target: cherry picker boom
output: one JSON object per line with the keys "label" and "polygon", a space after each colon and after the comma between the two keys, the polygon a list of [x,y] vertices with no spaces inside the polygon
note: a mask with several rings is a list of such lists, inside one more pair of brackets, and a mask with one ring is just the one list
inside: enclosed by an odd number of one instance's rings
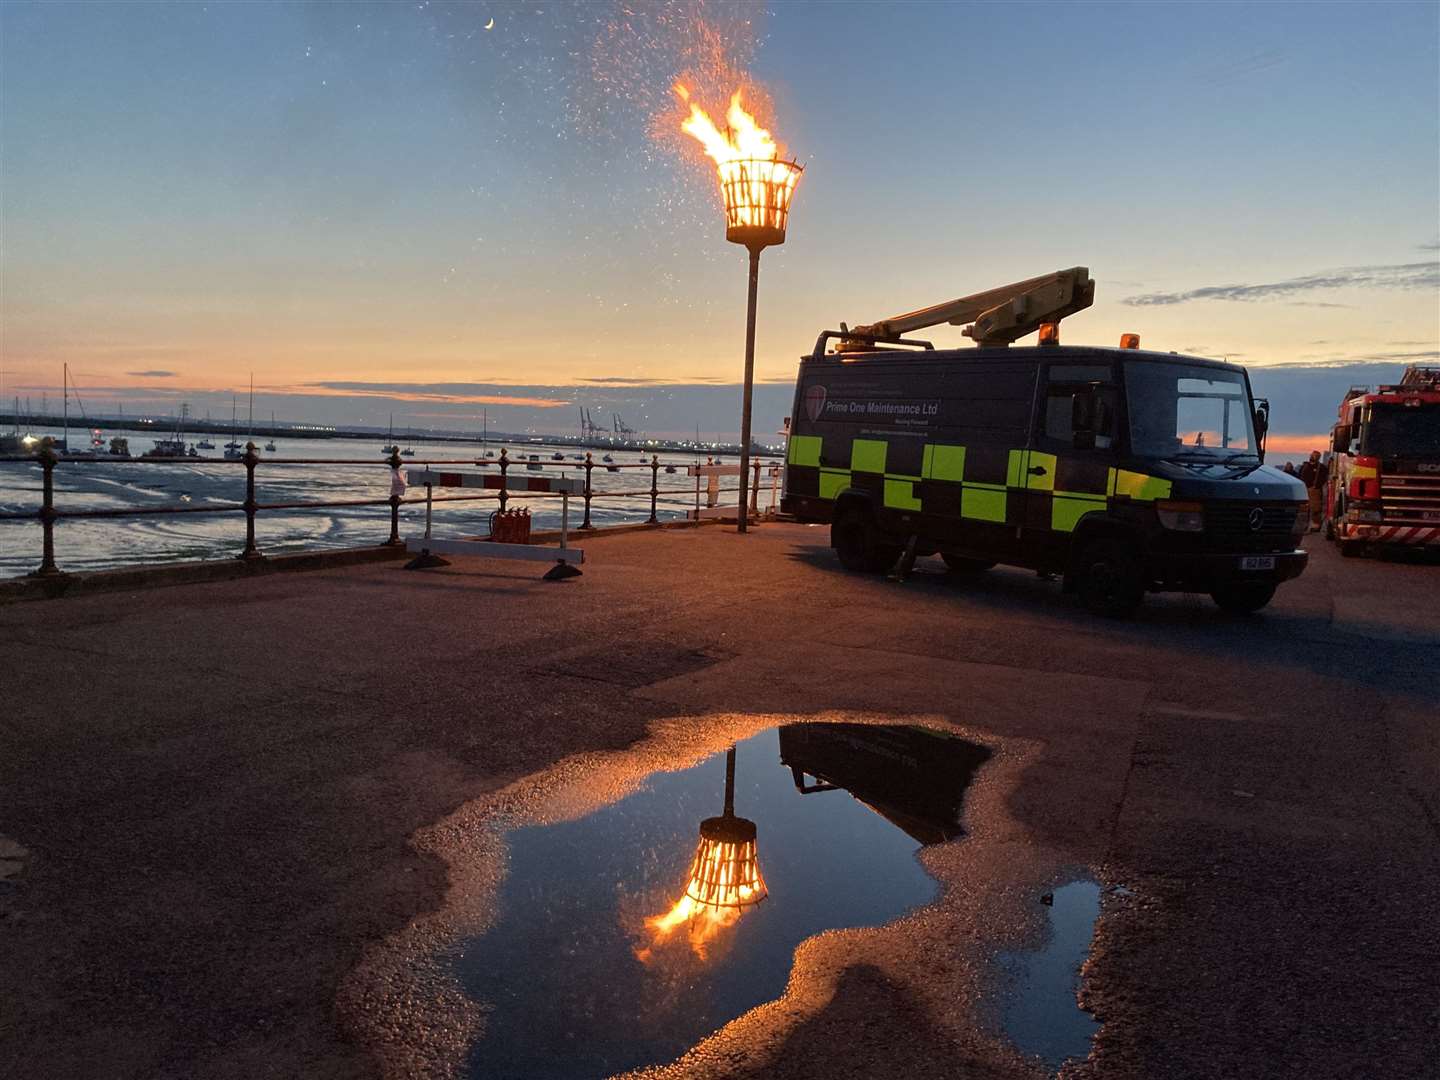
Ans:
{"label": "cherry picker boom", "polygon": [[842,323],[836,352],[870,351],[878,344],[909,344],[902,335],[929,327],[944,324],[965,326],[962,333],[981,346],[1006,346],[1046,324],[1058,324],[1061,319],[1093,305],[1095,287],[1086,267],[1072,267],[853,328]]}

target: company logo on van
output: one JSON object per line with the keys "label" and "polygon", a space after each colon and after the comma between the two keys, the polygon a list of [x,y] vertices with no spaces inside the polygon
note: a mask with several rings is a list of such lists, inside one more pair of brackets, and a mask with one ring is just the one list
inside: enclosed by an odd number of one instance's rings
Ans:
{"label": "company logo on van", "polygon": [[817,420],[823,411],[827,397],[826,388],[822,385],[811,385],[804,393],[804,405],[807,417],[812,421]]}

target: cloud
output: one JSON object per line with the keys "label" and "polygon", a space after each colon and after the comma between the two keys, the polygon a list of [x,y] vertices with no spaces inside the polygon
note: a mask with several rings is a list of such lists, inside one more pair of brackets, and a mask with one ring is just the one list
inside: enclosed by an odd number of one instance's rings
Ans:
{"label": "cloud", "polygon": [[[1435,354],[1382,353],[1364,357],[1333,357],[1327,360],[1248,367],[1255,394],[1270,399],[1272,436],[1292,436],[1302,438],[1319,438],[1313,433],[1326,432],[1333,425],[1338,404],[1350,386],[1398,382],[1404,365]],[[1289,452],[1289,446],[1273,440],[1269,445],[1278,451]]]}
{"label": "cloud", "polygon": [[608,377],[582,377],[577,381],[587,384],[610,385],[653,385],[664,381],[653,378],[638,378],[610,376]]}
{"label": "cloud", "polygon": [[567,398],[513,395],[492,387],[469,384],[403,384],[338,381],[324,381],[302,384],[298,391],[318,396],[345,395],[386,398],[399,401],[518,406],[543,409],[569,407],[573,402]]}
{"label": "cloud", "polygon": [[140,371],[130,371],[125,374],[132,377],[153,378],[171,378],[178,377],[178,373],[173,371],[165,370],[144,370]]}
{"label": "cloud", "polygon": [[1416,245],[1416,250],[1425,251],[1440,251],[1440,240],[1427,242]]}
{"label": "cloud", "polygon": [[1123,299],[1121,303],[1130,306],[1174,305],[1200,300],[1248,302],[1275,299],[1288,299],[1315,291],[1354,288],[1412,289],[1440,289],[1440,262],[1429,262],[1350,267],[1267,283],[1206,286],[1180,292],[1162,292],[1142,294]]}

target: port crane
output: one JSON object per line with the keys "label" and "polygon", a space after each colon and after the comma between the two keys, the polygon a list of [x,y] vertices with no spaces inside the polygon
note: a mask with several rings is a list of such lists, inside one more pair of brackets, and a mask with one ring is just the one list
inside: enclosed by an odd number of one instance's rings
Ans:
{"label": "port crane", "polygon": [[583,406],[579,408],[580,416],[580,424],[582,437],[586,439],[593,439],[604,433],[605,429],[594,423],[588,410]]}
{"label": "port crane", "polygon": [[1095,284],[1086,267],[1072,267],[852,328],[841,322],[839,332],[826,331],[817,345],[816,354],[822,354],[826,337],[837,337],[836,352],[872,351],[877,344],[928,344],[904,339],[905,334],[940,324],[964,326],[962,333],[981,346],[1006,346],[1046,324],[1058,324],[1061,319],[1093,305]]}

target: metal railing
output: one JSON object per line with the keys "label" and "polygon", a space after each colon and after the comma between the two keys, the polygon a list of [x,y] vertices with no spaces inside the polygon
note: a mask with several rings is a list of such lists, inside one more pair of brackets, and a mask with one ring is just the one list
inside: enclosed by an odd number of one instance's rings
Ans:
{"label": "metal railing", "polygon": [[[241,458],[157,457],[62,457],[47,445],[38,454],[0,456],[0,463],[40,463],[43,474],[40,505],[36,510],[0,511],[0,521],[38,521],[42,531],[41,563],[31,576],[48,577],[63,574],[55,559],[55,523],[68,519],[96,519],[175,515],[244,513],[246,521],[245,542],[236,559],[251,561],[265,558],[255,539],[256,518],[263,512],[378,506],[389,506],[390,533],[380,546],[404,548],[400,532],[401,506],[496,500],[502,512],[516,495],[503,488],[454,495],[405,497],[401,471],[418,465],[496,468],[503,478],[513,468],[535,464],[532,458],[510,458],[506,447],[497,458],[427,459],[404,461],[397,450],[381,461],[311,458],[262,458],[252,441]],[[246,469],[244,501],[225,505],[172,505],[67,510],[55,506],[55,469],[60,466],[102,467],[109,465],[193,465],[242,466]],[[705,495],[708,509],[716,507],[715,496],[740,491],[739,486],[715,485],[710,473],[735,467],[685,466],[695,478],[694,486],[661,488],[659,477],[663,467],[655,454],[648,463],[596,463],[588,451],[583,462],[561,468],[584,468],[582,531],[595,529],[590,517],[593,499],[650,498],[648,524],[657,525],[660,496],[694,494],[696,520],[703,516],[700,498]],[[256,492],[256,470],[260,466],[313,466],[382,467],[391,470],[390,496],[383,498],[260,502]],[[646,488],[595,491],[591,474],[598,467],[607,472],[649,470],[651,484]],[[750,512],[756,515],[762,463],[752,458],[754,476],[750,491]],[[771,466],[771,513],[776,509],[778,468]],[[524,499],[558,496],[540,492],[526,492]],[[708,478],[706,488],[701,487],[702,473]]]}

